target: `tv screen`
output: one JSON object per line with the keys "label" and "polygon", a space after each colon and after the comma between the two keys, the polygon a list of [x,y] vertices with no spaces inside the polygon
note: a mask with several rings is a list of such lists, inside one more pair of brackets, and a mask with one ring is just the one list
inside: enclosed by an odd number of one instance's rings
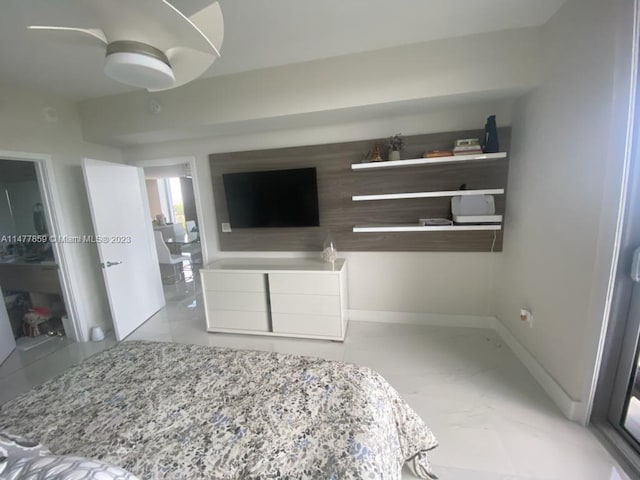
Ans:
{"label": "tv screen", "polygon": [[283,170],[222,174],[230,224],[232,228],[308,227],[319,226],[319,217],[316,172],[316,168],[305,168]]}

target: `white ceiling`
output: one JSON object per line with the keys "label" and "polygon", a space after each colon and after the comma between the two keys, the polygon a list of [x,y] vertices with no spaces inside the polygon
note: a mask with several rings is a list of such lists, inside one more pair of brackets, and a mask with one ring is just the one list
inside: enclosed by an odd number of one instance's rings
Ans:
{"label": "white ceiling", "polygon": [[[225,20],[225,39],[222,48],[222,58],[214,63],[205,76],[221,75],[451,37],[544,24],[558,9],[564,0],[269,0],[220,0]],[[81,37],[30,31],[25,28],[32,23],[84,27],[96,27],[73,5],[82,0],[0,0],[0,81],[58,94],[77,100],[124,92],[132,89],[107,78],[102,72],[104,52],[102,47]],[[173,0],[176,5],[186,5],[203,0]]]}

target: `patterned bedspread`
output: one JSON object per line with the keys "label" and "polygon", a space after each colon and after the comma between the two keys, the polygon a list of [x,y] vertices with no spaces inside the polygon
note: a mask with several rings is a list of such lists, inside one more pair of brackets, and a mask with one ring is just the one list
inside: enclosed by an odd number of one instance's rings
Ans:
{"label": "patterned bedspread", "polygon": [[37,440],[59,455],[66,454],[99,459],[124,468],[144,479],[190,480],[205,479],[400,479],[402,466],[407,460],[418,475],[428,479],[431,475],[426,452],[437,445],[435,438],[420,418],[379,374],[367,368],[313,358],[273,353],[155,342],[125,342],[96,356],[0,407],[0,429]]}

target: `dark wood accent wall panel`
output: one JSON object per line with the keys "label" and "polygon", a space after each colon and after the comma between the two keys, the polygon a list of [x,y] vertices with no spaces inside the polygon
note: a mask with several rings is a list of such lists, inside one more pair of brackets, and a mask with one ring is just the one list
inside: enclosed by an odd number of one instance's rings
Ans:
{"label": "dark wood accent wall panel", "polygon": [[[384,142],[384,138],[363,141],[210,155],[210,161],[221,251],[320,251],[327,232],[331,232],[339,251],[492,251],[502,251],[502,231],[465,231],[390,233],[353,233],[352,228],[356,225],[379,224],[417,224],[419,218],[451,217],[450,198],[435,198],[352,202],[351,195],[450,190],[457,190],[464,183],[468,189],[506,188],[508,171],[508,159],[439,164],[390,169],[352,170],[350,164],[361,162],[365,153],[370,150],[375,142]],[[305,167],[316,167],[317,173],[320,219],[320,227],[303,228],[235,229],[230,233],[221,232],[221,223],[229,221],[221,174],[230,173]],[[423,152],[436,149],[451,149],[454,140],[461,138],[482,138],[483,130],[474,130],[412,136],[406,137],[407,143],[401,158],[420,158]],[[510,127],[499,128],[500,150],[508,152],[510,145]],[[496,213],[505,215],[506,194],[496,196]]]}

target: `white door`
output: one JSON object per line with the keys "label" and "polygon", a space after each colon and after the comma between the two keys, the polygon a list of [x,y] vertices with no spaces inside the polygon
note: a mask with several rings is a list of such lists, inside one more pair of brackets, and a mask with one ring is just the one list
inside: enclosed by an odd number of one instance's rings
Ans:
{"label": "white door", "polygon": [[16,346],[13,332],[4,301],[2,301],[2,297],[0,294],[0,365],[12,352]]}
{"label": "white door", "polygon": [[165,305],[164,297],[148,202],[145,194],[143,169],[137,167],[94,160],[83,159],[83,170],[98,250],[117,339],[122,340]]}

